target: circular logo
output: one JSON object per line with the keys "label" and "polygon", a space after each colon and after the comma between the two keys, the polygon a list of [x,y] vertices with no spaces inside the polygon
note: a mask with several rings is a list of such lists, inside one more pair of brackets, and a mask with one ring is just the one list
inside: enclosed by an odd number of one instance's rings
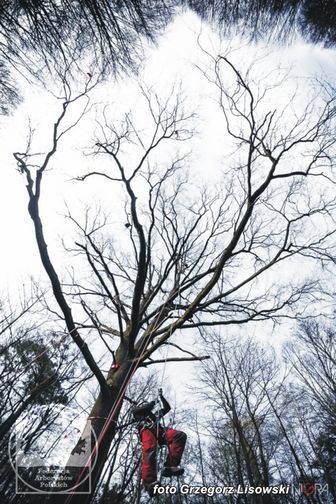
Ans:
{"label": "circular logo", "polygon": [[81,493],[89,492],[91,484],[90,476],[97,459],[97,452],[94,448],[97,440],[91,424],[86,415],[63,405],[49,404],[51,405],[37,405],[26,415],[18,419],[12,432],[9,444],[9,457],[16,476],[16,493],[76,493],[76,488],[80,487]]}

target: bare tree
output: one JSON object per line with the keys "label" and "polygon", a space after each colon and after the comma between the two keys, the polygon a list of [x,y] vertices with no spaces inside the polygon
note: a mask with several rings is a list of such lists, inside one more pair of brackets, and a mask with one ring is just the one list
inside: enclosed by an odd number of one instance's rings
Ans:
{"label": "bare tree", "polygon": [[[191,139],[193,114],[187,114],[182,96],[173,93],[164,101],[152,91],[141,90],[150,115],[145,132],[137,127],[131,114],[127,113],[122,124],[116,125],[108,119],[106,111],[100,124],[101,132],[95,141],[94,155],[107,163],[78,177],[83,182],[99,177],[113,188],[121,185],[126,198],[123,205],[124,217],[119,212],[114,230],[115,237],[122,218],[124,234],[113,241],[105,218],[87,215],[84,223],[68,213],[81,235],[69,249],[85,260],[88,268],[83,278],[78,268],[66,283],[61,281],[46,243],[40,208],[42,185],[48,167],[59,146],[60,140],[78,121],[71,126],[64,126],[64,119],[72,103],[86,97],[89,91],[88,87],[77,96],[65,84],[62,111],[54,124],[50,149],[38,166],[31,149],[14,153],[20,172],[24,175],[29,199],[28,211],[32,219],[42,263],[51,283],[54,295],[70,336],[80,349],[84,360],[99,384],[99,392],[89,416],[97,439],[93,453],[83,463],[87,470],[94,455],[98,459],[92,470],[93,482],[98,481],[116,431],[116,422],[127,385],[138,368],[168,361],[198,360],[207,357],[186,352],[181,341],[183,332],[193,329],[276,319],[283,316],[305,316],[303,305],[320,298],[322,289],[315,277],[294,283],[283,275],[285,263],[300,256],[308,260],[330,261],[334,230],[332,214],[335,208],[334,198],[328,196],[329,169],[333,159],[335,140],[331,133],[335,115],[334,97],[310,97],[302,113],[298,109],[289,114],[296,101],[274,110],[270,98],[276,86],[274,82],[250,81],[251,68],[243,74],[226,55],[210,59],[212,68],[205,76],[218,92],[220,110],[226,126],[223,131],[224,138],[230,138],[236,148],[233,154],[226,153],[224,185],[216,192],[199,188],[186,177],[186,156],[166,149],[186,144]],[[104,375],[88,345],[89,338],[95,331],[111,358],[109,370]],[[168,354],[167,359],[153,358],[154,352],[167,346],[179,354]],[[93,442],[89,423],[79,442]],[[321,181],[322,192],[315,191],[317,180]],[[318,226],[320,216],[324,217],[324,226]],[[76,305],[76,320],[71,310]],[[82,311],[82,320],[77,313],[79,307]],[[71,307],[72,299],[79,301]]]}
{"label": "bare tree", "polygon": [[[43,326],[41,319],[41,295],[31,299],[25,298],[19,307],[14,308],[8,300],[2,299],[0,310],[1,314],[0,373],[1,378],[0,393],[0,401],[1,417],[0,426],[1,440],[0,444],[1,478],[0,493],[2,502],[28,502],[26,495],[16,496],[16,478],[11,465],[20,459],[16,448],[20,444],[20,449],[26,451],[49,429],[53,430],[53,424],[60,411],[55,411],[55,406],[65,407],[72,402],[84,382],[90,379],[86,369],[81,370],[81,362],[75,365],[78,349],[69,342],[68,335]],[[30,421],[34,415],[40,417],[40,421],[24,437],[20,438],[18,425]],[[25,473],[26,482],[35,468],[28,468]]]}
{"label": "bare tree", "polygon": [[254,40],[262,38],[272,40],[276,39],[287,42],[298,32],[309,40],[323,42],[328,45],[334,44],[336,39],[334,10],[332,0],[328,0],[321,5],[314,0],[292,0],[288,1],[268,0],[239,0],[233,3],[227,0],[210,0],[206,2],[199,0],[186,0],[187,4],[203,18],[214,21],[220,26],[221,32],[226,35],[238,33]]}
{"label": "bare tree", "polygon": [[96,74],[102,71],[114,74],[135,69],[138,63],[141,46],[144,40],[154,40],[160,31],[168,22],[173,12],[165,2],[158,1],[154,3],[150,1],[126,0],[122,2],[115,0],[92,0],[85,2],[74,2],[67,0],[55,1],[25,2],[9,0],[0,5],[0,73],[1,77],[0,88],[1,105],[0,114],[8,114],[21,98],[15,79],[22,73],[28,79],[43,83],[45,75],[55,75],[55,70],[67,67],[74,58],[78,60],[76,66],[77,70],[84,64],[87,72]]}
{"label": "bare tree", "polygon": [[[297,430],[302,432],[302,436],[305,441],[296,448],[301,454],[301,458],[308,467],[313,481],[328,484],[330,496],[335,499],[336,485],[335,460],[335,452],[336,390],[336,376],[335,372],[336,356],[335,337],[333,329],[315,320],[308,320],[301,324],[294,340],[286,346],[286,358],[292,364],[296,379],[292,385],[296,390],[294,415],[299,426]],[[298,378],[299,384],[295,383]]]}
{"label": "bare tree", "polygon": [[238,32],[253,40],[264,38],[280,40],[286,42],[299,31],[306,39],[331,45],[335,44],[335,18],[333,0],[325,0],[322,7],[316,0],[293,0],[289,1],[267,0],[240,0],[234,3],[224,0],[211,0],[206,2],[197,0],[172,0],[168,1],[134,0],[93,0],[82,2],[48,0],[30,1],[6,0],[0,7],[0,27],[1,31],[0,48],[0,93],[1,99],[0,114],[8,114],[20,100],[20,92],[15,80],[19,73],[24,73],[28,79],[39,80],[42,84],[44,75],[54,75],[55,69],[66,66],[76,52],[79,69],[85,59],[90,72],[96,73],[102,71],[114,74],[136,68],[141,57],[141,47],[145,41],[155,41],[158,35],[183,7],[188,7],[202,18],[214,21],[223,35],[228,36]]}
{"label": "bare tree", "polygon": [[[211,343],[208,339],[208,346],[212,346],[213,359],[204,368],[201,380],[206,387],[205,395],[213,413],[209,428],[213,440],[210,459],[210,471],[223,485],[227,484],[244,486],[247,482],[252,486],[268,486],[278,482],[276,462],[279,441],[282,437],[274,426],[273,407],[277,407],[278,400],[282,393],[283,385],[274,354],[264,352],[261,347],[250,339],[241,341],[225,340],[217,336]],[[271,496],[242,496],[236,502],[274,502]]]}
{"label": "bare tree", "polygon": [[[328,503],[334,500],[334,462],[333,419],[334,409],[333,392],[327,399],[329,392],[324,380],[329,380],[332,368],[333,352],[330,331],[324,330],[314,321],[304,322],[297,339],[287,347],[287,357],[293,365],[288,371],[281,369],[273,352],[265,351],[264,347],[248,338],[238,340],[224,339],[217,335],[206,338],[207,348],[212,347],[212,360],[203,365],[202,381],[204,386],[199,390],[209,406],[208,413],[203,420],[204,429],[210,436],[205,457],[208,479],[223,485],[241,485],[262,486],[285,484],[293,485],[288,495],[266,496],[236,495],[229,498],[231,502],[277,502],[301,502],[307,490],[313,503]],[[303,380],[301,386],[297,380],[298,376]],[[314,383],[319,389],[319,394],[314,387]]]}

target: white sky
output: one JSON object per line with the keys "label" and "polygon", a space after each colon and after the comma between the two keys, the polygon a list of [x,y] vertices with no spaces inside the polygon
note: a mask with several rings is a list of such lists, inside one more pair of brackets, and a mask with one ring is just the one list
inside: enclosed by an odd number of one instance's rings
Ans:
{"label": "white sky", "polygon": [[[16,169],[12,153],[24,149],[27,133],[28,117],[36,131],[36,150],[45,148],[50,142],[52,125],[59,109],[59,103],[43,89],[22,83],[25,99],[12,117],[2,119],[0,159],[3,173],[0,191],[0,204],[2,241],[0,263],[0,273],[3,291],[9,291],[13,297],[24,283],[29,284],[29,276],[45,281],[46,277],[41,267],[34,238],[32,224],[27,212],[27,197],[23,178]],[[196,137],[193,146],[191,173],[195,182],[220,179],[220,167],[223,161],[223,134],[220,125],[221,119],[207,85],[195,65],[204,65],[204,55],[197,46],[197,37],[201,34],[201,43],[209,49],[212,44],[215,49],[219,44],[218,37],[192,13],[185,13],[177,18],[168,28],[155,47],[149,48],[141,72],[144,83],[154,86],[159,94],[165,94],[175,80],[181,81],[190,109],[196,108],[198,116]],[[93,161],[82,154],[82,147],[90,146],[96,129],[94,109],[60,145],[59,151],[52,163],[52,171],[46,174],[46,180],[42,198],[42,214],[50,253],[61,275],[67,260],[62,250],[61,239],[66,232],[66,240],[72,240],[63,216],[65,212],[64,201],[71,201],[71,208],[80,215],[83,202],[93,206],[100,200],[116,209],[117,196],[104,181],[98,181],[94,184],[76,184],[70,181],[73,176],[86,171]],[[300,40],[290,47],[280,48],[267,46],[266,66],[273,65],[280,61],[287,67],[292,66],[292,74],[299,76],[326,75],[329,80],[336,76],[336,64],[335,51],[307,44]],[[140,124],[146,124],[146,119],[140,104],[135,76],[128,76],[115,82],[109,81],[93,92],[92,103],[99,102],[108,103],[115,117],[121,117],[122,113],[135,107],[135,115]],[[236,49],[234,55],[237,61],[249,63],[257,52],[264,48],[235,39],[229,43]],[[183,368],[168,365],[167,373],[177,389],[183,375],[191,375],[194,365],[182,364]],[[258,333],[258,327],[255,323],[247,329],[249,334]],[[117,231],[120,235],[124,230],[123,217]],[[225,48],[230,44],[223,39],[221,45]],[[306,89],[300,88],[303,98]]]}

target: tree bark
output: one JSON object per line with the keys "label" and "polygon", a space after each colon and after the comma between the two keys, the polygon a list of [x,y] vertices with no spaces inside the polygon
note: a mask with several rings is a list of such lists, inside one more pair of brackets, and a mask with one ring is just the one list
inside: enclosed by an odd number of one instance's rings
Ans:
{"label": "tree bark", "polygon": [[[111,369],[107,379],[110,391],[108,395],[100,392],[92,408],[86,424],[75,447],[72,451],[62,477],[67,476],[71,477],[72,487],[77,486],[68,494],[58,494],[56,489],[49,495],[48,504],[85,504],[90,502],[100,478],[107,458],[110,447],[116,433],[117,422],[128,383],[136,368],[136,363],[126,359],[119,364],[119,369]],[[90,490],[87,489],[87,480],[91,481]]]}

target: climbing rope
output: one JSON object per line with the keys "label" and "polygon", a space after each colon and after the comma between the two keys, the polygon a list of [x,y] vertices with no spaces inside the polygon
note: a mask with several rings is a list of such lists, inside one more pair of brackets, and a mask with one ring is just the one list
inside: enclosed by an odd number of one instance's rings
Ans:
{"label": "climbing rope", "polygon": [[[130,367],[122,383],[115,400],[109,412],[104,425],[85,465],[76,480],[75,487],[78,485],[87,468],[89,468],[94,457],[101,442],[111,424],[118,409],[121,404],[123,397],[128,385],[140,364],[141,360],[145,353],[150,342],[151,338],[157,328],[155,325],[152,330],[143,341],[139,351],[140,355],[139,356]],[[167,304],[168,300],[162,305],[157,318],[158,322],[163,311]],[[65,504],[69,504],[75,492],[71,492],[65,502]],[[106,462],[102,461],[101,465]],[[171,335],[172,328],[171,327],[170,333]]]}
{"label": "climbing rope", "polygon": [[[97,450],[111,424],[118,409],[121,404],[128,385],[140,364],[141,360],[144,355],[151,340],[153,334],[157,328],[156,324],[152,330],[143,341],[139,351],[140,355],[130,367],[122,383],[115,400],[108,414],[104,425],[85,465],[77,478],[75,486],[76,487],[84,474],[86,469],[90,467],[92,461],[97,452]],[[162,306],[158,314],[157,319],[159,324],[161,314],[168,303],[168,299]],[[65,504],[69,504],[75,492],[71,492],[65,502]],[[168,350],[167,348],[162,378],[162,383],[164,376],[166,363],[167,361]],[[178,291],[177,295],[181,297],[181,286],[179,281]],[[172,333],[172,327],[171,325],[169,337]],[[102,461],[101,466],[106,462]]]}
{"label": "climbing rope", "polygon": [[[164,461],[164,458],[167,458],[167,455],[170,455],[170,447],[168,442],[164,445],[159,446],[159,435],[160,419],[162,424],[163,432],[163,436],[165,437],[166,428],[164,418],[161,419],[158,417],[157,420],[156,436],[157,440],[156,451],[156,470],[158,478],[158,481],[161,481]],[[169,349],[169,345],[167,343],[165,354],[163,367],[161,377],[160,387],[158,390],[158,394],[157,401],[160,402],[160,396],[162,392],[163,384],[165,376],[167,363]],[[179,282],[178,292],[178,296],[180,302],[181,294],[180,290],[181,286]],[[181,499],[179,481],[178,477],[178,487],[179,499]],[[169,502],[172,503],[172,496],[169,492]],[[172,333],[172,326],[169,332],[169,339]],[[169,479],[172,485],[172,478]],[[160,502],[160,500],[157,501]]]}

